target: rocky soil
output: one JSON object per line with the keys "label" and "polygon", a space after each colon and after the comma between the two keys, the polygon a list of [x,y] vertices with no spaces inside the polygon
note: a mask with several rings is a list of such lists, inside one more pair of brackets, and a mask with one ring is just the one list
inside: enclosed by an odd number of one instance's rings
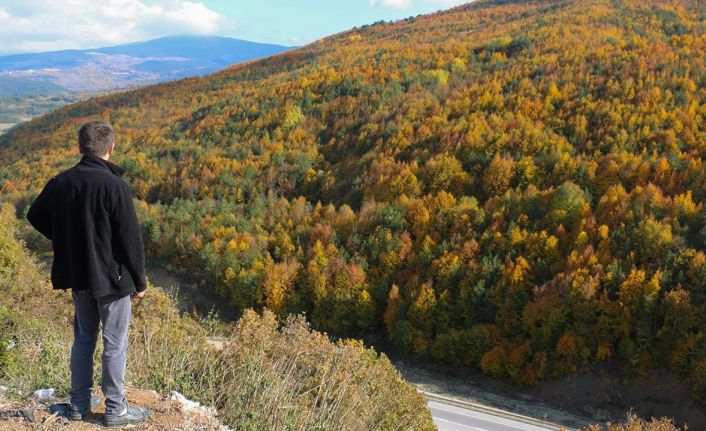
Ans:
{"label": "rocky soil", "polygon": [[[128,425],[122,428],[138,431],[226,431],[226,427],[222,425],[214,414],[207,409],[194,407],[189,401],[181,402],[171,397],[164,397],[154,391],[126,388],[127,397],[130,404],[149,407],[151,411],[150,418],[144,423],[136,425]],[[39,400],[35,399],[22,403],[12,402],[0,397],[0,429],[4,431],[28,431],[33,430],[52,431],[56,430],[71,431],[92,431],[106,428],[101,425],[104,411],[104,399],[98,390],[97,395],[101,396],[101,405],[95,409],[89,418],[84,421],[74,422],[57,414],[50,414],[48,407],[53,402],[63,402],[67,400],[46,398]]]}

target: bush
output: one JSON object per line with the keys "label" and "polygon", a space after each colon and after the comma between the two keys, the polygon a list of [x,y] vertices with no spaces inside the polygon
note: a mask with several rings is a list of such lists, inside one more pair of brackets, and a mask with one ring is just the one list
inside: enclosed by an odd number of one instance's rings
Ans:
{"label": "bush", "polygon": [[568,226],[572,225],[580,215],[586,202],[585,194],[579,186],[571,182],[567,181],[557,188],[552,197],[551,204],[551,215],[557,224],[562,223]]}
{"label": "bush", "polygon": [[[134,317],[131,326],[127,382],[132,386],[156,389],[165,393],[176,389],[189,397],[218,408],[225,422],[237,429],[408,430],[433,430],[434,426],[424,400],[414,387],[405,382],[387,358],[363,346],[361,342],[349,340],[331,341],[323,334],[311,330],[302,316],[293,316],[280,323],[272,312],[265,311],[260,315],[249,309],[232,329],[232,333],[221,350],[208,342],[216,326],[209,320],[200,321],[179,314],[173,300],[157,288],[151,287],[144,301],[134,308]],[[72,307],[69,293],[50,290],[41,268],[16,237],[14,213],[6,209],[0,213],[0,381],[19,394],[29,394],[39,387],[55,387],[60,395],[65,395],[69,387],[68,359],[72,340]]]}
{"label": "bush", "polygon": [[459,330],[453,329],[446,333],[441,334],[435,339],[430,352],[432,359],[441,362],[446,362],[456,366],[464,365],[479,366],[480,361],[484,354],[492,348],[490,331],[486,326],[480,325],[475,325],[471,329],[465,330]]}

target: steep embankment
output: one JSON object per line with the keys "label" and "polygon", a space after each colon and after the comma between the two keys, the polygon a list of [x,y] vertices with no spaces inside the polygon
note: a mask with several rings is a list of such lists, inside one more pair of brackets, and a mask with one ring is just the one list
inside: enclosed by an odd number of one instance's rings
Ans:
{"label": "steep embankment", "polygon": [[[207,320],[198,321],[180,314],[170,298],[157,288],[151,287],[144,301],[134,307],[126,382],[133,388],[155,389],[164,395],[176,391],[217,409],[219,419],[234,429],[269,429],[389,430],[411,429],[429,431],[434,429],[425,399],[403,379],[386,358],[354,341],[331,342],[324,334],[312,331],[301,317],[278,322],[272,313],[257,314],[248,310],[239,321],[226,329],[226,341],[217,348],[207,341],[218,323]],[[0,205],[0,386],[0,429],[7,429],[2,419],[17,409],[11,402],[25,399],[38,388],[56,388],[58,396],[65,398],[69,384],[68,361],[72,337],[72,309],[70,295],[50,289],[46,274],[17,238],[16,223],[11,205]],[[154,417],[143,429],[170,429],[166,422],[186,423],[190,421],[212,428],[212,421],[182,414],[169,415],[174,404],[143,391],[131,391],[131,402],[146,403],[159,408]],[[42,429],[52,429],[64,423],[50,418]],[[92,423],[101,420],[98,414],[92,417]]]}
{"label": "steep embankment", "polygon": [[672,370],[691,380],[697,400],[706,394],[706,292],[703,280],[706,275],[706,172],[702,162],[706,145],[706,11],[699,0],[479,1],[441,13],[355,29],[275,57],[238,66],[206,78],[184,80],[77,104],[32,122],[0,139],[2,197],[16,203],[20,213],[49,176],[75,162],[75,130],[89,118],[105,118],[118,128],[118,162],[129,169],[150,253],[189,269],[236,308],[267,307],[279,316],[304,310],[314,327],[339,335],[359,336],[368,332],[383,332],[399,351],[442,362],[479,368],[487,374],[527,385],[593,368],[640,376],[655,368]]}

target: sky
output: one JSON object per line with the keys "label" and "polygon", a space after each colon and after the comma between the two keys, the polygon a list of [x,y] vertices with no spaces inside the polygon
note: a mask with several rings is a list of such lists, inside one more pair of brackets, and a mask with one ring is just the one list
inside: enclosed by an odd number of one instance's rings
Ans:
{"label": "sky", "polygon": [[94,48],[150,39],[167,35],[197,34],[229,36],[259,42],[273,43],[290,46],[303,45],[328,35],[381,20],[394,20],[448,8],[471,0],[201,0],[197,1],[183,0],[0,0],[0,54]]}

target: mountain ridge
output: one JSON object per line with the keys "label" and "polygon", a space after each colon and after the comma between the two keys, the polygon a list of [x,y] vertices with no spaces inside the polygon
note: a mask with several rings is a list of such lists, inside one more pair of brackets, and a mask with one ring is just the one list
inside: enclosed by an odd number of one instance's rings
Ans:
{"label": "mountain ridge", "polygon": [[54,83],[73,91],[98,91],[157,82],[210,73],[236,63],[275,54],[292,48],[278,45],[254,42],[222,36],[179,35],[163,37],[113,46],[78,50],[74,49],[39,53],[16,54],[0,56],[0,75],[11,79],[16,77]]}

